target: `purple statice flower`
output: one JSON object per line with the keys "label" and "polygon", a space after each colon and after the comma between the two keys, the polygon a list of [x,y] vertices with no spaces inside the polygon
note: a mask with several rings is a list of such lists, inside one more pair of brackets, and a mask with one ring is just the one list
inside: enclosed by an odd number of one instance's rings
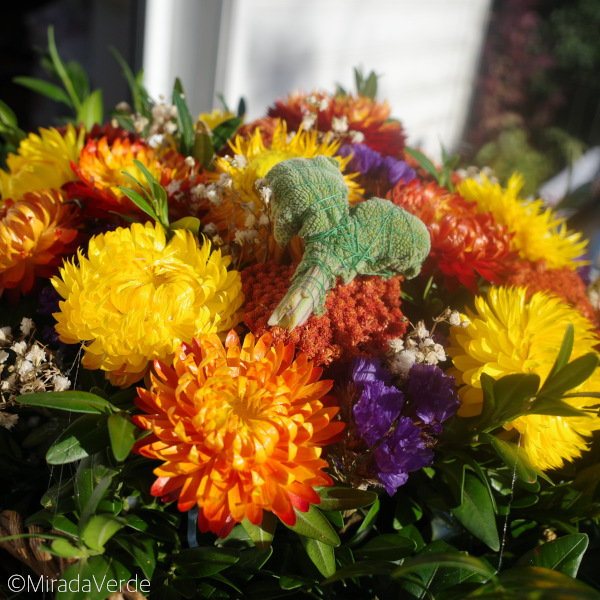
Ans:
{"label": "purple statice flower", "polygon": [[358,172],[363,175],[370,174],[377,174],[385,162],[382,155],[365,144],[345,144],[338,149],[338,154],[344,157],[353,156],[348,165],[349,172]]}
{"label": "purple statice flower", "polygon": [[438,435],[442,433],[441,423],[456,413],[459,406],[459,402],[453,376],[446,375],[438,366],[419,363],[414,363],[410,370],[406,390],[415,414],[425,424],[429,426],[428,433]]}
{"label": "purple statice flower", "polygon": [[387,170],[389,182],[393,188],[399,181],[403,180],[405,184],[416,178],[416,173],[405,161],[394,158],[394,157],[389,156],[384,159],[383,163]]}
{"label": "purple statice flower", "polygon": [[376,448],[374,453],[378,478],[384,487],[387,493],[391,496],[396,492],[397,488],[407,481],[409,472],[418,470],[433,463],[433,451],[426,446],[421,434],[422,430],[409,417],[401,416],[393,433]]}
{"label": "purple statice flower", "polygon": [[391,373],[381,365],[381,360],[376,357],[369,359],[358,357],[352,361],[352,380],[356,385],[361,386],[368,383],[382,382],[389,386],[392,377]]}
{"label": "purple statice flower", "polygon": [[59,311],[59,302],[62,298],[52,285],[48,285],[43,287],[39,295],[39,304],[37,312],[44,315],[51,315]]}

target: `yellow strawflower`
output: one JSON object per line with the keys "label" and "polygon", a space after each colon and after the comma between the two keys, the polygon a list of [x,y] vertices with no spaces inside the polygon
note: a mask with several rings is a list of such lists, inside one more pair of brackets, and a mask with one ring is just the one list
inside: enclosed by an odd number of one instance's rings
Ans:
{"label": "yellow strawflower", "polygon": [[210,242],[200,246],[197,239],[188,230],[176,230],[168,242],[161,225],[135,223],[129,228],[122,228],[96,236],[90,240],[87,258],[79,253],[77,262],[65,262],[60,274],[51,281],[64,300],[60,304],[60,312],[54,315],[57,320],[56,329],[62,341],[68,343],[85,342],[82,364],[88,369],[103,369],[113,384],[125,387],[142,378],[155,358],[170,364],[176,349],[183,342],[190,343],[193,338],[228,330],[241,320],[240,309],[243,299],[240,274],[236,271],[227,271],[230,260],[218,251],[211,252]]}
{"label": "yellow strawflower", "polygon": [[485,176],[481,174],[481,182],[474,179],[465,179],[457,187],[457,191],[468,201],[477,202],[478,212],[491,212],[496,222],[507,226],[509,233],[515,233],[512,242],[512,249],[518,251],[521,258],[533,262],[545,260],[547,268],[552,269],[568,268],[572,270],[588,262],[581,259],[586,250],[587,241],[581,239],[582,234],[568,231],[565,219],[557,217],[551,209],[545,208],[542,200],[527,201],[519,196],[524,181],[520,175],[513,173],[505,190],[499,184],[490,182]]}
{"label": "yellow strawflower", "polygon": [[[486,297],[475,298],[476,313],[465,311],[470,324],[466,328],[452,327],[450,332],[451,344],[447,351],[455,367],[448,372],[455,376],[461,399],[460,415],[465,417],[480,414],[482,406],[481,374],[485,373],[496,379],[512,373],[537,373],[543,385],[557,357],[567,325],[573,323],[575,335],[571,360],[590,352],[594,352],[599,340],[590,322],[561,299],[543,292],[537,292],[527,301],[525,288],[491,287]],[[579,456],[587,446],[582,436],[590,436],[593,431],[600,429],[600,418],[595,410],[589,410],[590,417],[565,417],[546,415],[527,415],[514,420],[507,428],[515,428],[522,436],[521,442],[533,464],[543,470],[560,467],[563,463]],[[571,392],[600,392],[600,368],[591,377]],[[585,409],[598,403],[597,398],[564,398],[569,404],[579,409]]]}
{"label": "yellow strawflower", "polygon": [[30,191],[58,189],[64,184],[77,178],[71,167],[71,162],[77,164],[84,144],[85,131],[82,127],[79,131],[70,123],[63,134],[54,128],[39,130],[39,135],[31,133],[20,143],[17,154],[10,153],[7,159],[8,172],[0,170],[0,194],[3,199],[11,198],[17,200]]}

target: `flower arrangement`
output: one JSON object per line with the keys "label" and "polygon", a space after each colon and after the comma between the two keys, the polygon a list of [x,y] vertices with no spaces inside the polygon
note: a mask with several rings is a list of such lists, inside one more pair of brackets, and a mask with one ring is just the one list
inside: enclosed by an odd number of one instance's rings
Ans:
{"label": "flower arrangement", "polygon": [[135,106],[120,105],[104,124],[101,95],[73,82],[75,69],[63,65],[50,34],[50,56],[64,89],[28,80],[28,86],[63,100],[75,112],[72,123],[25,134],[2,103],[2,135],[13,147],[0,171],[0,470],[6,482],[0,501],[0,543],[3,575],[35,575],[58,598],[367,598],[598,598],[599,494],[600,369],[598,303],[586,274],[586,241],[540,201],[523,199],[518,173],[503,186],[489,171],[457,170],[457,159],[445,156],[440,166],[406,144],[403,126],[376,97],[376,78],[356,71],[357,93],[298,92],[277,101],[254,123],[226,109],[192,117],[179,80],[170,103],[153,101],[124,63]]}

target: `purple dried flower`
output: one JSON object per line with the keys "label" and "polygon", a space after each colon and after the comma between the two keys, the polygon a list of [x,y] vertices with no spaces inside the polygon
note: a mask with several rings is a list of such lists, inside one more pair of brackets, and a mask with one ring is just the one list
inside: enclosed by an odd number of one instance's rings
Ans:
{"label": "purple dried flower", "polygon": [[352,378],[355,384],[360,386],[366,383],[371,383],[379,381],[384,383],[388,386],[391,381],[392,376],[389,371],[382,367],[380,359],[376,357],[368,359],[359,357],[353,359],[352,366]]}
{"label": "purple dried flower", "polygon": [[405,184],[416,178],[416,173],[405,161],[394,158],[395,157],[388,156],[383,160],[384,165],[387,169],[389,182],[393,188],[400,180],[403,180]]}
{"label": "purple dried flower", "polygon": [[352,158],[347,168],[351,172],[358,172],[364,175],[377,171],[381,168],[384,163],[382,155],[365,144],[345,144],[338,149],[338,154],[344,157],[352,155]]}
{"label": "purple dried flower", "polygon": [[427,425],[431,426],[428,432],[438,435],[443,431],[440,424],[451,416],[455,414],[459,406],[458,396],[454,382],[454,377],[446,375],[438,366],[416,363],[410,369],[408,382],[406,390],[415,414]]}
{"label": "purple dried flower", "polygon": [[390,496],[394,494],[399,486],[403,485],[408,478],[408,473],[422,468],[429,465],[433,462],[433,451],[426,446],[421,434],[421,428],[414,424],[410,418],[402,416],[398,420],[397,426],[393,433],[378,446],[374,453],[377,469],[378,478]]}

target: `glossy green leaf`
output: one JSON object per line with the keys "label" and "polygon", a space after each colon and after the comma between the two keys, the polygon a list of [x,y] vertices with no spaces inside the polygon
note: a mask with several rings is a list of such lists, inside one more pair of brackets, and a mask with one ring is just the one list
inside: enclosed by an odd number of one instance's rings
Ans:
{"label": "glossy green leaf", "polygon": [[53,541],[50,547],[52,554],[66,558],[80,558],[88,555],[87,551],[76,546],[64,538],[63,538],[53,540]]}
{"label": "glossy green leaf", "polygon": [[240,554],[238,550],[210,547],[202,547],[188,548],[183,550],[173,557],[173,563],[178,573],[190,576],[196,578],[207,577],[215,574],[225,569],[234,564],[239,560]]}
{"label": "glossy green leaf", "polygon": [[296,524],[292,526],[285,524],[291,530],[301,535],[315,539],[332,546],[336,546],[340,544],[339,537],[328,520],[314,505],[310,505],[308,512],[301,512],[294,508],[297,517]]}
{"label": "glossy green leaf", "polygon": [[128,527],[140,532],[149,534],[153,537],[171,544],[177,544],[179,539],[177,533],[177,525],[173,523],[165,513],[150,509],[140,510],[134,513],[125,514],[123,517]]}
{"label": "glossy green leaf", "polygon": [[395,563],[378,560],[366,560],[359,561],[354,564],[338,569],[335,573],[322,582],[322,585],[328,585],[337,581],[363,576],[384,575],[389,575],[398,566]]}
{"label": "glossy green leaf", "polygon": [[593,374],[599,363],[598,355],[594,353],[589,353],[575,359],[564,367],[551,378],[547,379],[538,396],[539,398],[548,396],[558,398],[568,391],[576,387],[585,381]]}
{"label": "glossy green leaf", "polygon": [[406,147],[405,150],[406,154],[407,154],[416,161],[423,170],[430,175],[431,175],[437,182],[440,174],[435,166],[431,160],[421,152],[415,149]]}
{"label": "glossy green leaf", "polygon": [[86,503],[80,513],[78,526],[79,526],[80,533],[86,525],[91,516],[94,514],[99,507],[102,500],[105,494],[109,488],[112,482],[112,474],[107,474],[95,485]]}
{"label": "glossy green leaf", "polygon": [[243,550],[238,561],[235,566],[235,572],[236,576],[248,582],[254,575],[258,573],[263,566],[269,559],[273,553],[273,547],[271,546],[263,550],[256,548],[250,548]]}
{"label": "glossy green leaf", "polygon": [[504,571],[499,574],[496,581],[489,582],[485,585],[478,588],[470,594],[467,598],[485,598],[489,600],[503,600],[507,599],[530,600],[600,600],[600,594],[583,583],[560,572],[540,567],[516,567]]}
{"label": "glossy green leaf", "polygon": [[112,451],[114,456],[117,461],[124,461],[129,454],[135,442],[135,434],[136,426],[127,418],[120,414],[114,414],[109,416],[107,422],[110,442]]}
{"label": "glossy green leaf", "polygon": [[553,379],[555,375],[567,365],[572,352],[574,341],[574,328],[573,324],[569,323],[566,328],[557,357],[541,391],[542,391],[547,383]]}
{"label": "glossy green leaf", "polygon": [[79,464],[74,479],[74,495],[78,508],[79,514],[81,515],[88,503],[95,489],[103,479],[107,477],[110,481],[117,471],[107,466],[103,462],[106,458],[105,453],[98,453],[82,459]]}
{"label": "glossy green leaf", "polygon": [[[103,600],[113,593],[117,593],[120,588],[119,582],[127,582],[133,574],[124,565],[114,558],[103,555],[98,555],[82,559],[67,568],[61,575],[62,584],[55,584],[56,593],[55,600]],[[146,593],[150,591],[149,583],[145,582],[147,586],[140,589]]]}
{"label": "glossy green leaf", "polygon": [[377,494],[371,491],[339,486],[325,487],[317,488],[316,490],[321,498],[321,503],[318,505],[320,509],[327,510],[347,510],[360,508],[368,506],[374,503],[377,499]]}
{"label": "glossy green leaf", "polygon": [[542,567],[559,571],[571,577],[576,577],[580,565],[589,543],[588,536],[582,533],[580,534],[573,534],[564,536],[543,544],[529,551],[517,560],[518,566],[533,566]]}
{"label": "glossy green leaf", "polygon": [[199,130],[195,135],[193,144],[192,155],[203,168],[209,168],[213,160],[215,153],[210,135]]}
{"label": "glossy green leaf", "polygon": [[452,494],[452,496],[456,504],[460,505],[463,501],[464,480],[466,469],[466,464],[462,461],[458,459],[446,462],[440,462],[439,467],[440,471],[444,474],[444,478]]}
{"label": "glossy green leaf", "polygon": [[140,534],[134,534],[124,535],[120,533],[113,537],[113,541],[126,551],[134,560],[134,564],[141,569],[144,575],[147,579],[151,579],[156,568],[157,552],[156,543],[151,537]]}
{"label": "glossy green leaf", "polygon": [[489,546],[493,551],[498,551],[500,546],[499,538],[493,506],[487,488],[478,478],[467,472],[465,479],[463,503],[457,507],[450,510],[466,529]]}
{"label": "glossy green leaf", "polygon": [[324,577],[330,577],[336,572],[335,552],[333,547],[318,540],[313,538],[307,537],[301,535],[300,540],[304,548],[312,562]]}
{"label": "glossy green leaf", "polygon": [[[166,227],[169,225],[168,212],[168,200],[166,191],[143,163],[135,159],[133,160],[134,164],[142,173],[150,190],[149,196],[151,200],[152,206],[159,218],[158,220]],[[139,182],[137,182],[140,186],[146,188]]]}
{"label": "glossy green leaf", "polygon": [[71,424],[57,439],[47,452],[46,457],[48,463],[53,465],[70,463],[100,451],[108,445],[108,434],[105,416],[89,415],[84,415]]}
{"label": "glossy green leaf", "polygon": [[48,26],[48,48],[53,68],[60,79],[71,101],[71,105],[78,113],[81,106],[81,103],[65,66],[60,57],[56,46],[53,26]]}
{"label": "glossy green leaf", "polygon": [[540,385],[540,379],[538,375],[534,373],[521,373],[507,375],[497,380],[494,384],[494,396],[496,404],[492,418],[495,425],[501,425],[527,412],[531,404],[531,399],[535,397]]}
{"label": "glossy green leaf", "polygon": [[119,52],[114,46],[110,46],[109,48],[117,60],[129,85],[133,101],[133,107],[134,111],[147,116],[147,102],[148,94],[142,84],[134,74],[125,60]]}
{"label": "glossy green leaf", "polygon": [[[413,558],[405,560],[403,564],[394,570],[391,576],[395,579],[403,578],[412,573],[423,573],[422,579],[426,589],[431,588],[434,578],[439,575],[439,569],[450,569],[450,576],[455,579],[454,584],[464,581],[465,575],[474,574],[482,577],[484,581],[494,577],[496,571],[488,563],[476,558],[456,551],[435,552],[425,552]],[[445,581],[439,588],[443,589],[449,582]]]}
{"label": "glossy green leaf", "polygon": [[392,560],[398,560],[412,554],[416,548],[416,543],[412,539],[396,534],[381,534],[371,539],[355,551],[356,558]]}
{"label": "glossy green leaf", "polygon": [[242,522],[243,529],[249,534],[250,538],[257,548],[264,550],[270,547],[273,539],[277,521],[276,516],[271,512],[264,510],[262,522],[258,525],[253,525],[246,517]]}
{"label": "glossy green leaf", "polygon": [[212,133],[212,147],[214,148],[214,152],[219,152],[235,134],[243,122],[243,117],[239,116],[236,116],[225,121],[216,126]]}
{"label": "glossy green leaf", "polygon": [[191,155],[194,141],[194,122],[186,102],[184,96],[180,81],[178,81],[173,92],[173,100],[178,112],[179,125],[183,140],[183,148],[181,148],[181,152],[186,156]]}
{"label": "glossy green leaf", "polygon": [[173,230],[180,229],[186,229],[192,232],[195,236],[199,236],[200,232],[201,221],[195,217],[184,217],[170,224],[170,228]]}
{"label": "glossy green leaf", "polygon": [[90,89],[89,79],[81,64],[73,60],[65,65],[69,78],[73,85],[76,94],[81,101],[89,95]]}
{"label": "glossy green leaf", "polygon": [[77,121],[83,123],[87,130],[89,130],[96,124],[101,124],[103,120],[103,94],[101,89],[95,90],[83,100],[79,109],[77,112]]}
{"label": "glossy green leaf", "polygon": [[18,121],[15,112],[4,102],[0,99],[0,122],[14,130],[18,130]]}
{"label": "glossy green leaf", "polygon": [[104,546],[108,540],[124,526],[124,521],[111,515],[102,514],[92,516],[88,521],[82,531],[82,539],[88,547],[101,552],[104,552]]}
{"label": "glossy green leaf", "polygon": [[27,88],[41,95],[49,98],[57,102],[63,103],[70,107],[74,107],[67,93],[60,87],[52,83],[40,79],[24,76],[21,76],[13,78],[14,82]]}
{"label": "glossy green leaf", "polygon": [[523,448],[519,448],[516,444],[502,440],[490,434],[482,433],[480,439],[490,444],[509,469],[514,469],[518,478],[527,483],[534,483],[537,479],[538,474],[545,477],[531,462],[526,452]]}
{"label": "glossy green leaf", "polygon": [[22,395],[17,397],[16,401],[22,404],[30,406],[38,406],[48,408],[64,410],[80,413],[97,414],[109,414],[117,410],[109,401],[95,394],[82,391],[64,391],[62,392],[45,392]]}
{"label": "glossy green leaf", "polygon": [[159,221],[158,215],[154,209],[146,199],[137,192],[129,188],[124,187],[120,185],[119,190],[133,202],[139,208],[153,219],[156,221]]}

